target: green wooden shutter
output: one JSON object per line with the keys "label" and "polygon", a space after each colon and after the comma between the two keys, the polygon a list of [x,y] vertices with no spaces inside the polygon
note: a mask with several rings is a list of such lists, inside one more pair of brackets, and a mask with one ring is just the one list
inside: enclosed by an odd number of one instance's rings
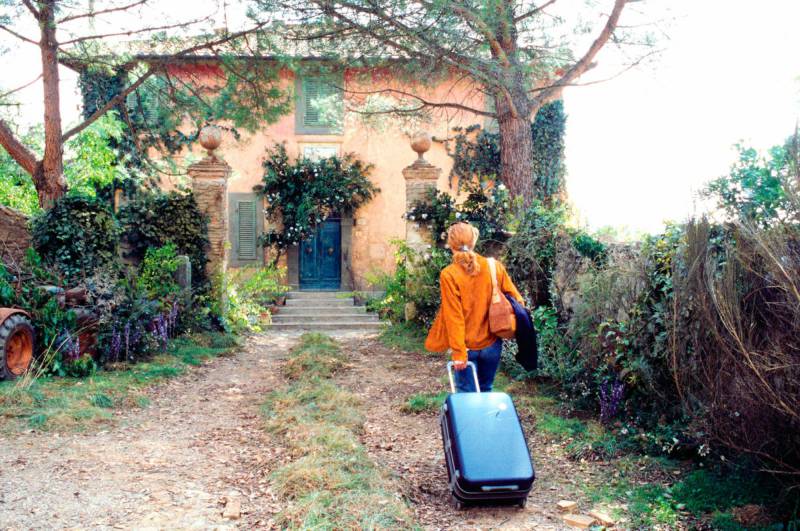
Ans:
{"label": "green wooden shutter", "polygon": [[[342,124],[343,92],[339,87],[343,82],[340,76],[298,76],[297,83],[298,98],[296,102],[296,123],[297,131],[301,134],[335,134],[340,132]],[[319,105],[335,105],[334,109],[321,109]]]}
{"label": "green wooden shutter", "polygon": [[238,223],[237,232],[237,260],[253,260],[257,259],[257,225],[256,202],[241,200],[237,202],[237,210],[238,214],[237,219]]}
{"label": "green wooden shutter", "polygon": [[322,80],[318,78],[304,78],[303,83],[303,92],[304,106],[303,125],[306,127],[322,127],[326,125],[323,121],[320,110],[315,102],[327,96]]}

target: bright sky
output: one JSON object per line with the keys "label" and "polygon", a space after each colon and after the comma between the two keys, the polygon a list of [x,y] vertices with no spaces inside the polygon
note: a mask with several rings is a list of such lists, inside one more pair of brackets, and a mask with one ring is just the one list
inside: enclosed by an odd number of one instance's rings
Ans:
{"label": "bright sky", "polygon": [[[682,220],[694,210],[694,198],[704,182],[725,173],[734,159],[733,144],[741,140],[762,149],[781,142],[793,131],[800,114],[800,30],[800,2],[794,0],[702,0],[651,0],[631,5],[640,10],[668,10],[673,19],[668,30],[669,38],[658,43],[666,52],[651,66],[631,71],[607,83],[568,89],[564,99],[568,115],[567,138],[568,191],[579,218],[593,228],[609,225],[640,231],[657,231],[665,220]],[[26,44],[0,57],[1,85],[6,89],[34,79],[38,72],[38,50]],[[66,123],[77,120],[79,109],[74,74],[63,71],[63,113]],[[27,104],[24,115],[28,121],[41,121],[41,86],[33,85],[21,98]],[[601,52],[596,76],[604,74],[608,65]]]}
{"label": "bright sky", "polygon": [[627,226],[637,230],[656,231],[664,220],[681,221],[693,211],[696,193],[708,180],[724,174],[736,157],[731,146],[741,140],[761,149],[780,143],[793,132],[800,113],[800,32],[797,25],[800,20],[800,1],[788,0],[668,0],[675,19],[669,29],[669,40],[658,43],[667,49],[652,67],[631,71],[607,83],[568,89],[565,95],[565,109],[568,114],[567,137],[568,192],[581,218],[594,228],[606,225]]}

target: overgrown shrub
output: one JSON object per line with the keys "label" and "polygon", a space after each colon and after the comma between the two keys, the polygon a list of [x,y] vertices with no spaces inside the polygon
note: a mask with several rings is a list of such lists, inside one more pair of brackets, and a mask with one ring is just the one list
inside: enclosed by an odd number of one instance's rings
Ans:
{"label": "overgrown shrub", "polygon": [[46,262],[52,264],[70,281],[81,279],[91,275],[98,268],[111,264],[116,260],[120,234],[120,229],[112,211],[108,205],[93,197],[68,195],[57,200],[52,208],[33,218],[31,222],[31,234],[34,247]]}
{"label": "overgrown shrub", "polygon": [[289,291],[289,286],[283,284],[286,269],[271,265],[260,267],[250,267],[230,270],[213,278],[212,300],[214,305],[212,312],[217,314],[223,329],[229,332],[239,333],[249,331],[260,331],[262,325],[270,323],[270,309],[277,299]]}
{"label": "overgrown shrub", "polygon": [[585,232],[580,232],[574,236],[572,243],[574,247],[580,255],[590,259],[595,265],[600,266],[604,265],[608,256],[607,246],[602,242]]}
{"label": "overgrown shrub", "polygon": [[151,298],[163,301],[176,295],[181,290],[174,277],[180,262],[177,257],[175,244],[170,243],[158,248],[151,248],[146,251],[137,280],[138,287]]}
{"label": "overgrown shrub", "polygon": [[121,208],[118,214],[131,257],[137,260],[143,260],[148,249],[162,247],[168,244],[173,244],[177,254],[188,255],[192,266],[192,284],[195,289],[202,287],[207,281],[205,268],[207,263],[206,250],[208,243],[206,216],[200,211],[193,194],[172,192],[166,194],[159,192],[141,192],[132,201]]}
{"label": "overgrown shrub", "polygon": [[779,223],[763,230],[750,224],[738,224],[721,236],[714,236],[714,227],[705,221],[696,221],[687,226],[687,241],[682,253],[682,263],[675,276],[675,301],[672,318],[669,364],[681,404],[694,417],[694,424],[709,434],[713,443],[758,457],[769,469],[779,471],[789,479],[800,476],[800,319],[800,225]]}
{"label": "overgrown shrub", "polygon": [[506,243],[504,255],[504,262],[509,274],[516,284],[531,299],[532,307],[543,306],[553,306],[550,294],[550,283],[555,265],[557,247],[559,239],[566,236],[564,225],[566,218],[566,208],[560,205],[550,207],[536,200],[523,214],[514,234]]}
{"label": "overgrown shrub", "polygon": [[403,241],[392,241],[395,246],[396,268],[394,273],[381,275],[370,279],[370,283],[381,286],[385,292],[384,298],[371,304],[372,308],[378,311],[381,316],[396,322],[403,322],[407,317],[426,328],[430,327],[440,304],[441,299],[439,277],[441,270],[452,262],[450,252],[429,245],[420,253]]}
{"label": "overgrown shrub", "polygon": [[434,188],[429,189],[425,198],[414,203],[409,211],[404,214],[404,218],[428,228],[431,234],[432,242],[444,247],[446,237],[446,229],[452,224],[459,221],[466,221],[477,227],[480,232],[480,237],[476,248],[478,252],[491,253],[508,238],[507,228],[512,205],[507,188],[501,184],[496,186],[490,183],[476,180],[464,186],[466,197],[462,203],[457,204],[452,196],[446,192],[440,192]]}

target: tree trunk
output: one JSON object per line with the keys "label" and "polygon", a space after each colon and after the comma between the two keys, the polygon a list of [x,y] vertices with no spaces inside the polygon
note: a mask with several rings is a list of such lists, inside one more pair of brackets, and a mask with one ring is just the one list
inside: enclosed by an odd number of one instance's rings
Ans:
{"label": "tree trunk", "polygon": [[44,158],[32,177],[38,194],[40,205],[44,208],[50,208],[55,200],[64,195],[66,191],[66,184],[63,174],[63,148],[60,109],[59,76],[58,69],[58,45],[56,40],[55,7],[56,0],[47,0],[40,3],[40,17],[39,22],[41,34],[40,47],[41,52],[44,94],[44,118],[45,140]]}
{"label": "tree trunk", "polygon": [[501,172],[500,179],[508,188],[512,196],[522,196],[525,206],[530,205],[534,198],[535,194],[533,178],[533,147],[530,121],[527,114],[515,117],[509,113],[498,113]]}

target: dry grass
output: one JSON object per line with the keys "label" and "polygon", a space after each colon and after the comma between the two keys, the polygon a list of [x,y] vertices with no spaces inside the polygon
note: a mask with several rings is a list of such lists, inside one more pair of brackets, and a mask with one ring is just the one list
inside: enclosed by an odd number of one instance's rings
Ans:
{"label": "dry grass", "polygon": [[716,443],[760,459],[768,470],[784,476],[789,484],[800,485],[800,232],[795,224],[782,224],[764,229],[740,224],[731,228],[731,235],[722,245],[715,243],[711,225],[698,221],[688,226],[685,260],[689,269],[682,275],[676,275],[672,358],[671,363],[675,383],[685,408],[701,421]]}
{"label": "dry grass", "polygon": [[272,478],[277,492],[290,503],[277,517],[277,524],[286,529],[407,529],[414,527],[411,513],[398,495],[392,492],[389,483],[369,457],[358,436],[363,430],[363,405],[354,394],[337,386],[329,378],[344,366],[345,359],[338,346],[331,338],[317,334],[309,334],[302,337],[298,346],[292,351],[284,373],[293,383],[271,394],[264,407],[268,429],[283,438],[293,460],[275,471]]}
{"label": "dry grass", "polygon": [[225,354],[235,347],[236,343],[228,337],[217,334],[207,334],[173,340],[166,354],[156,356],[147,362],[131,365],[120,365],[114,370],[102,370],[87,378],[62,378],[38,376],[21,379],[11,382],[0,382],[0,431],[11,432],[28,428],[58,431],[74,431],[89,430],[113,421],[115,411],[146,406],[149,402],[144,388],[161,380],[182,374],[188,366],[194,366],[211,357]]}
{"label": "dry grass", "polygon": [[291,352],[290,356],[283,369],[283,373],[288,379],[293,380],[315,376],[322,378],[330,378],[336,370],[344,366],[345,358],[335,341],[328,336],[318,333],[304,334],[301,338],[301,343]]}

